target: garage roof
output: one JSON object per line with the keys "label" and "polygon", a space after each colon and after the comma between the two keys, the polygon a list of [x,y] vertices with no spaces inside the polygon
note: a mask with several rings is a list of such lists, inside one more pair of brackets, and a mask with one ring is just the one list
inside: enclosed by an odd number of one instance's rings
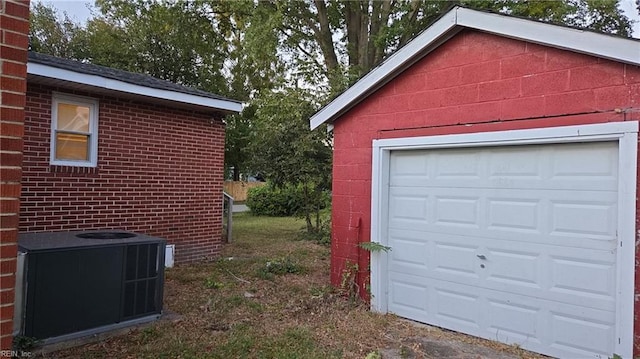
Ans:
{"label": "garage roof", "polygon": [[310,118],[311,130],[325,123],[330,123],[422,58],[465,28],[477,30],[502,36],[608,59],[634,65],[640,65],[640,41],[631,39],[525,19],[499,14],[491,13],[459,7],[455,7],[411,41],[401,48]]}
{"label": "garage roof", "polygon": [[213,110],[223,112],[239,112],[242,108],[242,102],[226,98],[218,95],[177,84],[146,75],[52,56],[34,52],[29,52],[27,68],[28,78],[31,82],[70,87],[76,89],[105,94],[117,94],[175,106],[194,108],[202,110]]}

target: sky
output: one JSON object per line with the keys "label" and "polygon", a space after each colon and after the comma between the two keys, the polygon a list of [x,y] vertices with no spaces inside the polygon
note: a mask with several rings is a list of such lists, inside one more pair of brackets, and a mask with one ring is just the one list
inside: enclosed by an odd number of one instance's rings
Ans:
{"label": "sky", "polygon": [[[47,4],[52,4],[61,11],[66,11],[71,18],[83,23],[91,16],[90,8],[92,7],[93,1],[79,0],[36,0],[33,2],[43,2]],[[636,22],[633,27],[633,37],[640,38],[640,16],[635,8],[634,0],[621,0],[621,6],[627,16]]]}

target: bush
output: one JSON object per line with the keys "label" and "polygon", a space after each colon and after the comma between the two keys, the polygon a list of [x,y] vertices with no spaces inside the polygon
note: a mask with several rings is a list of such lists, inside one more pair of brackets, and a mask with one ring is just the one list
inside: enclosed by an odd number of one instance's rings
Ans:
{"label": "bush", "polygon": [[307,231],[302,232],[300,237],[304,240],[309,240],[317,242],[318,244],[327,246],[331,244],[331,208],[327,207],[319,212],[319,216],[315,230],[311,232]]}
{"label": "bush", "polygon": [[321,198],[315,201],[316,203],[307,203],[309,199],[305,197],[304,188],[303,184],[295,185],[288,185],[281,187],[276,187],[270,183],[266,185],[249,189],[246,204],[254,215],[279,216],[301,216],[305,211],[305,206],[315,206],[319,209],[326,208],[330,202],[330,197],[328,193],[323,193]]}

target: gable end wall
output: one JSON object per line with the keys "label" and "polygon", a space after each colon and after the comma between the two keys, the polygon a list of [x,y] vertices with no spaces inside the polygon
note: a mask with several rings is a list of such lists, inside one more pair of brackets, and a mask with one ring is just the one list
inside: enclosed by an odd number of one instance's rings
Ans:
{"label": "gable end wall", "polygon": [[[334,285],[339,286],[348,263],[358,263],[358,278],[363,297],[367,296],[369,257],[367,251],[357,248],[357,242],[370,241],[370,227],[372,140],[377,139],[495,131],[622,121],[640,121],[640,68],[597,58],[474,31],[466,30],[448,41],[339,118],[334,122],[334,141],[331,280]],[[640,353],[640,338],[636,333],[636,356]],[[636,268],[636,288],[640,288],[640,272]],[[635,332],[640,334],[640,320],[636,319]],[[640,317],[640,306],[635,306],[636,318]]]}

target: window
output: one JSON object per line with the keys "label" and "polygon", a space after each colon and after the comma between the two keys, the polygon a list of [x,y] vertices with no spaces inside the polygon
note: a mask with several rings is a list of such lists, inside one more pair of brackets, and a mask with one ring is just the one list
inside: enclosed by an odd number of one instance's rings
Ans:
{"label": "window", "polygon": [[98,102],[94,99],[53,93],[51,144],[51,165],[57,165],[91,167],[97,167]]}

